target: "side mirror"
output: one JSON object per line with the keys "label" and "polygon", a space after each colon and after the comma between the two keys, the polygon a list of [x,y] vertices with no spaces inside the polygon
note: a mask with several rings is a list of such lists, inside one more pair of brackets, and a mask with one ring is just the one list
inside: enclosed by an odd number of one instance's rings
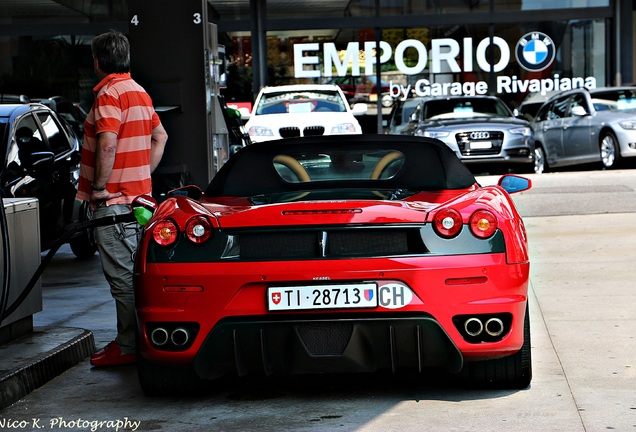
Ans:
{"label": "side mirror", "polygon": [[524,177],[513,175],[503,175],[499,180],[497,184],[505,190],[510,194],[523,191],[528,190],[533,186],[531,180]]}
{"label": "side mirror", "polygon": [[152,196],[148,195],[140,195],[133,200],[131,204],[131,209],[134,216],[137,221],[141,226],[145,226],[149,222],[158,206],[157,202]]}
{"label": "side mirror", "polygon": [[25,161],[23,161],[28,168],[37,171],[44,170],[53,166],[54,160],[54,152],[43,151],[45,152],[35,152],[28,154]]}
{"label": "side mirror", "polygon": [[580,106],[576,106],[571,108],[571,114],[575,116],[582,117],[588,115],[588,113],[584,107]]}

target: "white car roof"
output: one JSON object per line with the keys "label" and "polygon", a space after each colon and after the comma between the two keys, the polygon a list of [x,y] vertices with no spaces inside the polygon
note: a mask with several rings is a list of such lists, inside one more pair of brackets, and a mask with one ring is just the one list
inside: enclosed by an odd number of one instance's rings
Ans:
{"label": "white car roof", "polygon": [[341,88],[339,86],[330,84],[298,84],[294,85],[270,86],[262,88],[261,92],[265,93],[276,92],[289,92],[307,90],[338,90]]}

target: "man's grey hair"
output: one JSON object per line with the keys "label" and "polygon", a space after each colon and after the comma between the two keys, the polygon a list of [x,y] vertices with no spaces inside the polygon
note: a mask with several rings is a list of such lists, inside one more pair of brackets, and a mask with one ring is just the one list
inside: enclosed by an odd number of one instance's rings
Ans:
{"label": "man's grey hair", "polygon": [[130,45],[128,40],[124,34],[113,30],[102,34],[94,38],[91,45],[93,58],[98,61],[100,70],[107,74],[116,73],[125,73],[130,72]]}

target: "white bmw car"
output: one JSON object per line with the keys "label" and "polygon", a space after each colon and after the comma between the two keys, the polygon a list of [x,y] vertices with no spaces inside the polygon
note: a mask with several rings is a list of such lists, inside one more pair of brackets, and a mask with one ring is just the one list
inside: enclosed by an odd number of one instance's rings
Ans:
{"label": "white bmw car", "polygon": [[259,93],[255,101],[253,110],[245,126],[253,143],[277,139],[305,136],[314,136],[344,134],[362,134],[361,126],[354,116],[366,113],[366,104],[357,104],[351,109],[341,89],[337,85],[315,84],[265,87]]}

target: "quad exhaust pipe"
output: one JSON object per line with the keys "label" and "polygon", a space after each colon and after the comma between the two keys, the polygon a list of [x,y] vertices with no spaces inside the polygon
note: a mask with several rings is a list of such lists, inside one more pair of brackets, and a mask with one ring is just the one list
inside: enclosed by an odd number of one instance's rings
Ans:
{"label": "quad exhaust pipe", "polygon": [[497,318],[490,318],[485,322],[484,328],[487,334],[492,337],[497,337],[501,335],[504,331],[504,325],[501,319]]}
{"label": "quad exhaust pipe", "polygon": [[500,337],[506,329],[502,320],[496,317],[490,318],[484,323],[480,318],[474,317],[469,317],[464,323],[464,331],[471,337],[478,337],[484,332],[491,337]]}
{"label": "quad exhaust pipe", "polygon": [[477,337],[483,332],[484,328],[483,324],[480,319],[473,317],[465,320],[464,328],[467,334],[472,337]]}
{"label": "quad exhaust pipe", "polygon": [[156,327],[150,334],[150,339],[153,344],[158,347],[163,347],[170,342],[177,347],[184,347],[190,340],[191,335],[189,330],[183,327],[178,327],[171,331],[163,327]]}
{"label": "quad exhaust pipe", "polygon": [[150,337],[151,340],[154,345],[159,346],[164,346],[169,340],[169,336],[168,332],[165,328],[159,327],[158,327],[151,332]]}
{"label": "quad exhaust pipe", "polygon": [[181,347],[187,344],[190,338],[190,332],[186,329],[182,327],[179,327],[171,332],[170,339],[172,343],[176,346]]}

